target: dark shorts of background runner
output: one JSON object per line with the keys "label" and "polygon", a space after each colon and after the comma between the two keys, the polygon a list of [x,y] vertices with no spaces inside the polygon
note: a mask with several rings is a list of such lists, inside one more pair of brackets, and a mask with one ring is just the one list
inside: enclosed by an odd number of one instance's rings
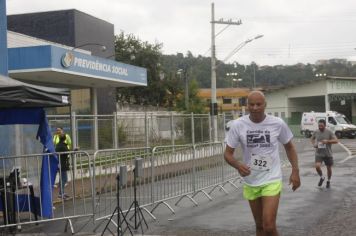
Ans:
{"label": "dark shorts of background runner", "polygon": [[322,162],[320,163],[324,162],[326,164],[324,165],[331,166],[334,164],[333,157],[323,156],[315,156],[315,162]]}

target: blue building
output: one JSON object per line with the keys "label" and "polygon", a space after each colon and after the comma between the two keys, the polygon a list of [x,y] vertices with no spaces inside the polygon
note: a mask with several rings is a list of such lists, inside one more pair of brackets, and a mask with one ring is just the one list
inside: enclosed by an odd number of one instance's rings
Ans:
{"label": "blue building", "polygon": [[67,10],[11,15],[7,17],[8,25],[8,31],[7,35],[8,43],[9,76],[28,83],[58,87],[66,87],[71,89],[72,105],[72,110],[79,114],[112,114],[116,109],[116,87],[147,86],[147,80],[146,69],[139,67],[117,62],[111,59],[115,56],[114,38],[114,25],[110,23],[76,10]]}

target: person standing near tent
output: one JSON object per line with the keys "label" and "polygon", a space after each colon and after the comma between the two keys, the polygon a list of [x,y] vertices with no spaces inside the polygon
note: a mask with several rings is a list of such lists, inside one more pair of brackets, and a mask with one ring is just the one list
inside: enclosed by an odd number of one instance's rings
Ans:
{"label": "person standing near tent", "polygon": [[53,138],[53,142],[55,146],[55,151],[60,155],[58,157],[60,162],[59,171],[60,181],[59,198],[66,198],[69,196],[64,193],[64,189],[66,184],[68,180],[68,176],[67,171],[70,170],[69,157],[69,153],[65,153],[59,154],[62,152],[67,152],[71,150],[71,139],[69,135],[65,133],[64,132],[62,127],[58,127],[57,129],[56,127],[56,133]]}
{"label": "person standing near tent", "polygon": [[59,138],[62,134],[65,135],[66,138],[65,143],[67,144],[68,150],[71,150],[72,143],[71,139],[69,135],[65,133],[62,127],[57,127],[56,130],[56,132],[53,137],[53,141],[55,148],[56,146],[59,142]]}

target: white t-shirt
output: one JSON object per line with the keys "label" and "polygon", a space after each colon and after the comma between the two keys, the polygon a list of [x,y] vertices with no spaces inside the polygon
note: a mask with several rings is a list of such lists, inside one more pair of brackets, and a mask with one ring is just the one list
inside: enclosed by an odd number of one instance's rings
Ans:
{"label": "white t-shirt", "polygon": [[243,162],[249,166],[251,171],[251,175],[243,177],[244,180],[247,185],[258,186],[282,179],[281,167],[279,153],[279,146],[278,142],[285,144],[289,142],[293,137],[292,132],[283,120],[277,117],[267,115],[263,121],[259,123],[255,123],[250,120],[249,115],[245,115],[232,123],[227,138],[227,145],[233,148],[237,148],[240,144],[243,151]]}

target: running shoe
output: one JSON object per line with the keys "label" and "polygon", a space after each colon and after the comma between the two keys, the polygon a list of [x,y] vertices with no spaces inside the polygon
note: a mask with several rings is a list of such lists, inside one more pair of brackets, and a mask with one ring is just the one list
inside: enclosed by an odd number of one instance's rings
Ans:
{"label": "running shoe", "polygon": [[325,177],[321,177],[319,181],[318,186],[321,187],[325,179]]}
{"label": "running shoe", "polygon": [[326,184],[326,188],[330,188],[330,181],[327,181]]}

